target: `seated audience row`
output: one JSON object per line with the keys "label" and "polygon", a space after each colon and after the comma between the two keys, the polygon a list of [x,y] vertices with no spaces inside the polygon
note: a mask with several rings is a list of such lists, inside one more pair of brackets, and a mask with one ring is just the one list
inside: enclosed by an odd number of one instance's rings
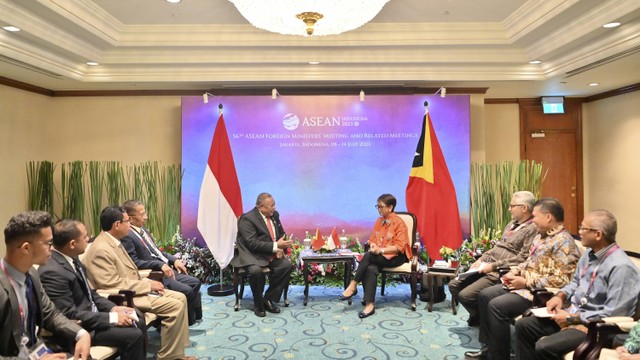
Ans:
{"label": "seated audience row", "polygon": [[[533,223],[538,233],[529,248],[528,258],[501,278],[502,284],[486,287],[477,292],[478,311],[480,323],[480,341],[483,345],[482,349],[465,353],[466,358],[510,359],[510,321],[525,312],[533,305],[531,290],[542,288],[562,288],[545,304],[551,317],[541,318],[530,316],[516,321],[516,359],[558,359],[578,346],[586,337],[586,322],[609,316],[628,316],[634,313],[640,287],[638,283],[640,279],[637,268],[615,242],[617,227],[615,216],[605,210],[594,210],[584,218],[580,227],[581,244],[588,249],[581,255],[573,238],[563,226],[564,210],[556,198],[542,198],[533,205]],[[516,221],[513,207],[518,205],[515,195],[509,208]],[[454,282],[454,292],[462,283]],[[485,279],[478,287],[490,281]],[[495,247],[505,242],[505,237]],[[473,284],[474,280],[462,285]]]}

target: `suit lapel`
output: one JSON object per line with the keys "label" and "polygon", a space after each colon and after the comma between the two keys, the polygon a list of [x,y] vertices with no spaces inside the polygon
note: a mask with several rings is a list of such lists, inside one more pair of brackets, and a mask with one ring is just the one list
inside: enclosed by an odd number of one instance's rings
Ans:
{"label": "suit lapel", "polygon": [[[21,321],[18,301],[17,296],[13,287],[6,276],[4,271],[0,271],[0,282],[3,288],[6,293],[10,307],[14,311],[11,311],[11,322],[18,325]],[[21,340],[22,334],[19,326],[14,328],[12,334],[15,342],[16,348],[18,348]]]}
{"label": "suit lapel", "polygon": [[[265,220],[262,215],[257,208],[254,208],[255,213],[254,216],[256,219],[264,235],[265,233],[270,240],[271,236],[267,227]],[[274,231],[275,233],[275,228]]]}

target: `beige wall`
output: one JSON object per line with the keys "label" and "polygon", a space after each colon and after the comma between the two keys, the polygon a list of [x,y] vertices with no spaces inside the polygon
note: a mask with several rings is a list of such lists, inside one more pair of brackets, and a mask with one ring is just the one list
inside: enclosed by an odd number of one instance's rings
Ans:
{"label": "beige wall", "polygon": [[583,105],[583,132],[584,164],[585,212],[592,209],[602,208],[612,211],[618,220],[618,241],[624,249],[640,252],[640,243],[636,239],[640,233],[640,222],[636,216],[635,211],[640,201],[640,191],[637,186],[640,179],[640,91],[626,94],[589,103]]}
{"label": "beige wall", "polygon": [[[126,163],[135,163],[150,160],[158,160],[165,164],[181,163],[181,97],[86,97],[52,98],[0,85],[0,160],[3,168],[0,174],[0,223],[3,229],[11,216],[26,209],[26,185],[25,162],[32,160],[50,160],[58,163],[76,160],[120,160]],[[4,243],[0,248],[0,254],[4,255]]]}
{"label": "beige wall", "polygon": [[[127,163],[156,160],[169,164],[179,163],[181,159],[181,120],[180,97],[88,97],[52,98],[0,85],[0,158],[3,170],[0,174],[0,224],[4,227],[11,215],[26,209],[26,194],[25,161],[49,159],[58,163],[75,160],[121,160]],[[640,176],[640,161],[636,159],[640,151],[640,112],[637,105],[640,101],[640,91],[584,105],[584,133],[585,209],[603,207],[612,210],[620,220],[620,241],[625,249],[640,251],[640,245],[634,245],[633,234],[640,232],[640,223],[634,217],[630,207],[640,200],[632,185]],[[471,95],[471,162],[519,161],[519,116],[517,104],[485,105],[483,95]],[[0,246],[0,254],[4,254],[4,246]]]}

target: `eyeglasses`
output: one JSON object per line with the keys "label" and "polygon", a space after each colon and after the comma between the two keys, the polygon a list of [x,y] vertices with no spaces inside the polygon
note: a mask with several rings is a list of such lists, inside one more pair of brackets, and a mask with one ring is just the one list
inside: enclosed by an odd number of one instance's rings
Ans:
{"label": "eyeglasses", "polygon": [[509,208],[513,208],[519,206],[524,206],[524,204],[509,204]]}
{"label": "eyeglasses", "polygon": [[30,243],[39,243],[44,245],[50,248],[53,244],[53,240],[48,240],[50,241],[33,241]]}
{"label": "eyeglasses", "polygon": [[578,228],[579,231],[591,231],[595,232],[598,231],[602,231],[599,229],[585,227],[581,225]]}
{"label": "eyeglasses", "polygon": [[128,220],[121,220],[118,222],[123,223],[130,223],[131,221],[131,219],[126,219]]}
{"label": "eyeglasses", "polygon": [[380,205],[376,204],[374,207],[377,209],[384,208],[388,207],[388,205]]}

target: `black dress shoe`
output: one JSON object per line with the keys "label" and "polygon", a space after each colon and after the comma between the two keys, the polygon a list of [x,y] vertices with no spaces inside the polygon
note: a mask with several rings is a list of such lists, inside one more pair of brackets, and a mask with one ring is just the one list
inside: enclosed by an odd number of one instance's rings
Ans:
{"label": "black dress shoe", "polygon": [[264,306],[265,310],[271,313],[276,313],[276,314],[281,312],[280,308],[279,308],[275,305],[269,300],[267,300],[264,302]]}
{"label": "black dress shoe", "polygon": [[338,298],[339,301],[345,301],[350,300],[353,296],[357,295],[357,288],[351,295],[347,296],[345,296],[342,294],[339,295]]}
{"label": "black dress shoe", "polygon": [[254,314],[258,317],[265,317],[266,315],[265,311],[262,309],[255,308],[254,310]]}
{"label": "black dress shoe", "polygon": [[367,313],[366,313],[363,311],[359,312],[358,317],[359,315],[359,318],[363,319],[375,314],[375,307],[373,310]]}
{"label": "black dress shoe", "polygon": [[464,355],[466,359],[486,359],[488,355],[488,347],[484,346],[478,351],[466,351]]}

